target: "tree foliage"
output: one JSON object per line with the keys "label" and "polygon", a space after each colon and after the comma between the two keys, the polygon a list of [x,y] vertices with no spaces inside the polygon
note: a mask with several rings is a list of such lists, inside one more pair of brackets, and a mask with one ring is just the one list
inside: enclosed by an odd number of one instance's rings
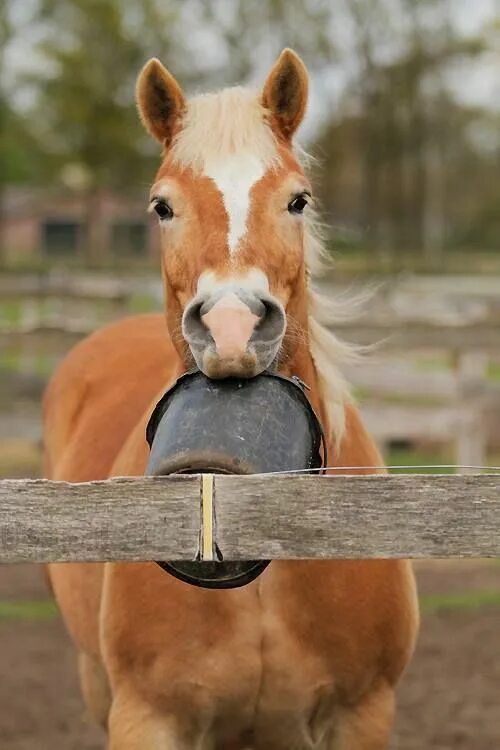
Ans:
{"label": "tree foliage", "polygon": [[[457,74],[499,53],[500,22],[492,16],[487,27],[467,36],[455,24],[455,5],[448,0],[277,0],[258,3],[245,0],[141,0],[33,0],[28,32],[35,39],[30,77],[17,81],[5,73],[6,50],[15,38],[14,0],[0,5],[0,186],[43,178],[48,185],[68,185],[88,195],[89,223],[98,224],[96,196],[102,191],[145,192],[158,159],[158,146],[150,141],[139,124],[134,101],[134,83],[140,67],[151,55],[161,58],[190,93],[261,78],[283,46],[293,46],[303,56],[313,74],[313,102],[311,119],[323,124],[317,136],[319,157],[324,161],[322,196],[328,220],[349,230],[345,236],[384,253],[425,252],[429,260],[438,259],[445,248],[467,243],[494,247],[500,233],[500,198],[496,170],[500,160],[499,115],[493,106],[466,103],[456,82]],[[13,93],[17,84],[29,84],[28,104],[19,105]],[[99,251],[98,231],[88,241]]]}
{"label": "tree foliage", "polygon": [[[134,102],[134,87],[136,75],[148,55],[147,44],[143,34],[143,28],[155,28],[160,22],[156,5],[146,0],[139,4],[126,3],[119,0],[67,0],[63,3],[53,0],[43,0],[38,18],[47,27],[39,48],[45,63],[43,71],[37,71],[37,109],[39,113],[40,137],[46,148],[60,164],[74,162],[84,167],[90,188],[118,187],[126,191],[147,178],[151,167],[146,141],[139,123]],[[161,52],[168,52],[168,45],[164,38]],[[171,20],[175,21],[173,6],[170,2]],[[171,27],[167,16],[161,19]]]}

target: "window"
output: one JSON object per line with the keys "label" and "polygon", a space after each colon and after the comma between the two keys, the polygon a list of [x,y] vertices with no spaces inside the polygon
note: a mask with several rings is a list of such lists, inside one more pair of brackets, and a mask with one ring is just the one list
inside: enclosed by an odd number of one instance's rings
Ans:
{"label": "window", "polygon": [[42,239],[44,252],[48,255],[53,256],[75,255],[78,249],[81,226],[78,222],[65,219],[59,219],[51,218],[45,220],[42,224]]}
{"label": "window", "polygon": [[147,256],[148,249],[147,244],[147,227],[145,223],[139,221],[133,222],[121,221],[113,224],[111,234],[111,246],[112,252],[115,257],[140,257]]}

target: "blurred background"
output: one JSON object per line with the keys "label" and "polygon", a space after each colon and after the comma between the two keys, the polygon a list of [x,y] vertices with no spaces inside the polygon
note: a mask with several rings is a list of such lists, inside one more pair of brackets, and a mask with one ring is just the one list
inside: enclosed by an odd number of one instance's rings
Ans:
{"label": "blurred background", "polygon": [[[362,364],[346,370],[367,422],[390,465],[500,465],[500,0],[267,0],[263,2],[236,0],[25,0],[0,2],[0,477],[41,476],[40,399],[55,364],[79,338],[108,321],[127,314],[161,310],[158,233],[145,211],[149,186],[159,159],[158,149],[139,125],[134,102],[135,76],[148,57],[158,56],[190,94],[240,83],[259,85],[284,45],[298,50],[311,72],[311,101],[300,142],[315,158],[312,177],[320,200],[332,269],[316,283],[352,313],[340,320],[336,332],[347,340],[378,345]],[[418,569],[425,623],[417,657],[404,684],[392,750],[490,750],[500,742],[498,687],[500,683],[500,565],[477,560],[470,563],[422,563]],[[38,574],[25,566],[0,569],[0,661],[9,677],[0,687],[0,748],[102,749],[102,737],[84,722],[74,675],[73,655]]]}

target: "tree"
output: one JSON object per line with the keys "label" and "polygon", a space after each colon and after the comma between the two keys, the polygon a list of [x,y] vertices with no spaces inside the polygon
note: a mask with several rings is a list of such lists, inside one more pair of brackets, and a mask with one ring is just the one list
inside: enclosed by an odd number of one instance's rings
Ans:
{"label": "tree", "polygon": [[331,62],[336,53],[336,45],[330,28],[335,14],[332,3],[327,0],[268,0],[259,4],[242,0],[215,0],[206,3],[195,0],[190,5],[201,9],[201,22],[211,30],[214,37],[219,39],[219,63],[212,66],[209,74],[212,82],[219,86],[232,85],[250,79],[257,72],[264,74],[284,47],[291,47],[307,61],[309,69],[316,70]]}
{"label": "tree", "polygon": [[101,208],[103,192],[111,188],[127,194],[148,182],[151,176],[156,152],[147,139],[139,123],[134,100],[135,78],[147,57],[157,53],[167,57],[172,45],[168,39],[176,20],[175,4],[171,2],[156,3],[152,0],[144,0],[139,4],[116,0],[42,0],[37,19],[44,22],[45,36],[39,47],[47,67],[36,72],[39,138],[59,174],[64,166],[76,167],[71,173],[79,175],[80,188],[85,194],[87,213],[85,248],[86,260],[93,265],[99,265],[106,255],[107,241]]}
{"label": "tree", "polygon": [[[471,144],[468,132],[477,113],[470,112],[446,86],[446,71],[456,60],[468,60],[490,43],[480,38],[465,39],[453,26],[453,4],[448,0],[340,0],[270,0],[262,4],[245,0],[86,0],[33,0],[37,11],[34,21],[43,37],[38,49],[43,59],[31,74],[36,103],[24,123],[3,94],[0,69],[0,126],[9,133],[4,139],[3,172],[13,180],[24,171],[22,139],[36,136],[38,151],[44,153],[48,183],[78,186],[86,198],[88,231],[85,246],[87,260],[96,266],[105,255],[107,244],[100,208],[102,193],[112,190],[128,193],[149,184],[160,150],[141,129],[134,104],[135,79],[142,64],[153,55],[161,58],[189,93],[248,81],[262,76],[284,46],[295,46],[313,73],[312,98],[317,122],[331,112],[319,145],[326,168],[323,193],[329,211],[362,231],[364,243],[385,258],[388,248],[394,257],[424,249],[428,262],[436,258],[446,239],[447,217],[455,216],[453,205],[465,202],[460,191],[466,169],[474,162],[474,179],[490,178],[490,166]],[[0,36],[10,35],[3,4],[0,8]],[[498,45],[498,31],[491,26],[492,46]],[[30,144],[30,163],[37,149]]]}
{"label": "tree", "polygon": [[364,244],[378,252],[381,258],[399,262],[403,255],[423,251],[427,265],[439,265],[444,242],[448,191],[456,191],[457,186],[449,184],[448,175],[456,172],[451,161],[451,150],[466,149],[468,118],[460,116],[467,111],[446,88],[445,73],[456,60],[469,60],[485,48],[481,37],[463,38],[451,29],[448,0],[414,2],[405,0],[394,3],[383,0],[349,0],[346,6],[351,25],[352,54],[351,75],[345,86],[339,110],[319,139],[321,150],[328,162],[326,200],[332,207],[341,203],[349,222],[362,229]]}
{"label": "tree", "polygon": [[7,188],[12,184],[21,183],[34,178],[38,164],[38,153],[35,142],[31,136],[24,120],[15,110],[9,102],[10,95],[5,68],[5,56],[8,45],[14,38],[16,31],[10,17],[7,5],[3,3],[0,7],[0,266],[6,262],[6,255],[9,248],[6,247],[4,227],[4,205]]}

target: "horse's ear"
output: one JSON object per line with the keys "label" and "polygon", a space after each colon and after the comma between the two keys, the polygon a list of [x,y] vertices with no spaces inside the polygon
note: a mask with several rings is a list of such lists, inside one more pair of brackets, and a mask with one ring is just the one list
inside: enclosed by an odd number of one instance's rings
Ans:
{"label": "horse's ear", "polygon": [[290,140],[303,119],[307,103],[308,93],[308,75],[305,65],[297,54],[289,48],[283,50],[271,71],[265,83],[262,95],[262,103],[271,113],[273,121],[272,123],[286,140]]}
{"label": "horse's ear", "polygon": [[136,97],[139,114],[144,125],[150,134],[167,147],[172,139],[175,126],[185,107],[185,100],[181,88],[175,79],[162,64],[154,57],[144,67],[138,77],[136,89]]}

